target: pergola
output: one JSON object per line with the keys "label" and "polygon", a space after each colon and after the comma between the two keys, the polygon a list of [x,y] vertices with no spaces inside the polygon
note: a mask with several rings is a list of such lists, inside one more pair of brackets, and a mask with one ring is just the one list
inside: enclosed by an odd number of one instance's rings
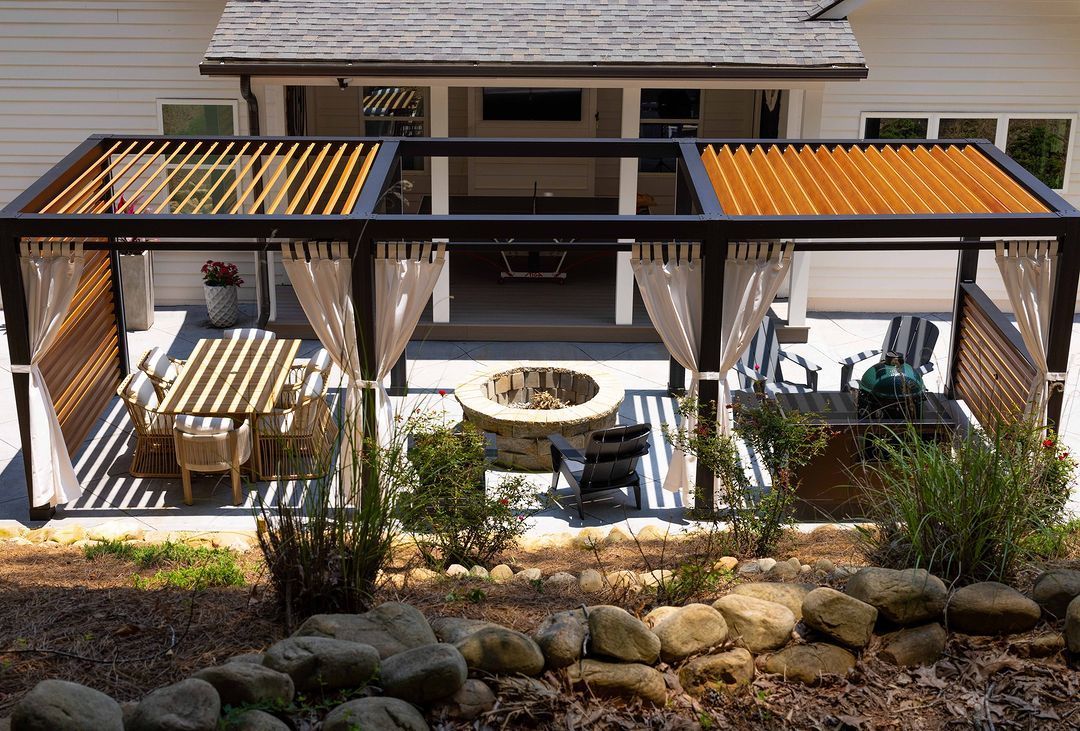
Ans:
{"label": "pergola", "polygon": [[[541,248],[629,250],[633,242],[692,242],[700,244],[704,301],[701,316],[700,373],[720,368],[725,267],[729,242],[796,240],[799,251],[954,250],[959,252],[948,395],[970,401],[976,416],[987,419],[1015,408],[1031,361],[1016,331],[974,283],[978,252],[1002,238],[1052,238],[1059,246],[1045,359],[1050,380],[1061,380],[1066,369],[1080,266],[1080,212],[987,141],[720,140],[238,137],[179,138],[93,135],[0,212],[0,278],[12,364],[15,393],[29,493],[32,487],[29,417],[30,345],[20,250],[24,241],[78,240],[97,257],[94,278],[80,286],[60,340],[42,366],[70,453],[74,453],[128,369],[118,253],[127,250],[271,250],[290,240],[347,242],[353,265],[352,292],[364,379],[375,378],[374,254],[377,242],[446,241],[448,249]],[[670,215],[530,214],[404,214],[395,205],[403,157],[676,158],[676,212]],[[718,399],[720,382],[703,379],[698,396],[702,405]],[[364,396],[364,431],[375,429],[376,410],[372,390]],[[1061,417],[1061,388],[1047,402],[1050,422]],[[52,508],[32,505],[31,518],[47,518]],[[711,484],[711,475],[699,468],[698,485]]]}

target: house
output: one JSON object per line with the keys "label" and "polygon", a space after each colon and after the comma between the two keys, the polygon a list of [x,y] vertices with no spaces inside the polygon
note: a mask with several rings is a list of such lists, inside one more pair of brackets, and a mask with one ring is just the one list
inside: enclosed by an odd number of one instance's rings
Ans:
{"label": "house", "polygon": [[[1080,95],[1080,7],[1072,0],[956,0],[946,3],[929,0],[678,0],[660,5],[635,2],[436,0],[389,5],[368,0],[198,0],[181,4],[155,0],[22,3],[0,0],[0,203],[6,202],[90,132],[190,134],[270,134],[490,137],[791,137],[845,139],[902,136],[990,138],[1075,204],[1080,204],[1080,173],[1073,166]],[[454,256],[433,297],[423,337],[630,340],[655,338],[637,298],[627,256],[611,253],[504,258],[495,247],[488,253]],[[672,160],[431,158],[403,160],[409,189],[395,192],[406,211],[554,211],[666,213],[676,210],[678,186]],[[807,309],[902,311],[948,309],[956,265],[955,253],[800,253],[788,287],[788,321],[797,325]],[[249,284],[245,292],[282,329],[303,321],[273,256],[233,255]],[[153,263],[158,304],[200,302],[199,253],[160,252]],[[499,287],[503,272],[523,272],[528,280],[510,298]],[[997,299],[1004,295],[987,260],[986,290]],[[564,272],[563,287],[536,275]],[[307,162],[323,169],[337,163],[331,158]],[[231,258],[225,241],[215,258]]]}

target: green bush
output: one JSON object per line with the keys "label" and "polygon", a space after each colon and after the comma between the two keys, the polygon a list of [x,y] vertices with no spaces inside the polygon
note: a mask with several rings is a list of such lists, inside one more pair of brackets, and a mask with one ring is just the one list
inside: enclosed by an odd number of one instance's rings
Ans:
{"label": "green bush", "polygon": [[503,476],[495,485],[486,487],[485,438],[483,432],[466,423],[457,429],[445,423],[439,415],[414,415],[406,425],[413,442],[407,458],[414,471],[413,486],[403,518],[407,527],[414,532],[417,548],[430,564],[444,566],[454,562],[465,565],[486,564],[527,530],[526,520],[540,508],[534,489],[522,475]]}
{"label": "green bush", "polygon": [[865,492],[874,529],[862,531],[865,554],[876,564],[901,568],[920,566],[943,578],[962,582],[1008,579],[1019,561],[1038,553],[1052,527],[1060,523],[1077,463],[1039,426],[1023,423],[1002,426],[990,432],[975,430],[946,443],[926,439],[914,429],[876,441],[880,461],[869,465],[854,477]]}

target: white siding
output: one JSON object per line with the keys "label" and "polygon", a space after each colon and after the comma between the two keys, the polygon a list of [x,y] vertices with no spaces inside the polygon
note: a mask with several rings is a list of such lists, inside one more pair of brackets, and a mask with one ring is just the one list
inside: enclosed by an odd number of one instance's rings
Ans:
{"label": "white siding", "polygon": [[[157,99],[239,99],[238,132],[247,134],[246,112],[236,80],[201,77],[197,69],[225,2],[221,0],[189,0],[185,3],[161,0],[0,0],[0,205],[4,205],[93,132],[158,134]],[[198,302],[203,298],[198,269],[210,254],[163,252],[155,255],[156,290],[158,304]],[[240,295],[250,301],[255,294],[249,254],[216,250],[213,257],[235,261],[247,276]]]}
{"label": "white siding", "polygon": [[[861,117],[865,112],[1080,113],[1080,2],[1070,0],[874,0],[854,12],[850,19],[867,60],[869,78],[856,84],[831,84],[825,88],[820,135],[825,138],[859,138]],[[809,307],[821,310],[838,309],[868,311],[950,309],[957,255],[951,253],[815,253],[810,278]],[[992,257],[983,254],[979,274],[980,283],[998,302],[1004,302],[1004,292]],[[1076,134],[1070,178],[1066,183],[1065,198],[1080,206],[1080,134]]]}

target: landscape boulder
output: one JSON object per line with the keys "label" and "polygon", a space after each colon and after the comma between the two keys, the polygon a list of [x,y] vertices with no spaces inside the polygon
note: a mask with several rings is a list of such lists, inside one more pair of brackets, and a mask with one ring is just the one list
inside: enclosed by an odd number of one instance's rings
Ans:
{"label": "landscape boulder", "polygon": [[382,658],[419,646],[435,644],[437,640],[427,620],[421,612],[410,605],[394,602],[387,602],[363,614],[328,614],[314,615],[306,620],[293,635],[298,636],[319,636],[365,644],[374,647]]}
{"label": "landscape boulder", "polygon": [[423,716],[415,707],[400,699],[385,697],[368,697],[347,702],[337,707],[327,715],[321,727],[322,731],[429,731],[429,727]]}
{"label": "landscape boulder", "polygon": [[1080,570],[1062,569],[1054,569],[1043,573],[1036,579],[1032,591],[1032,598],[1049,614],[1058,619],[1064,617],[1068,605],[1076,596],[1080,596]]}
{"label": "landscape boulder", "polygon": [[125,723],[125,731],[216,731],[218,724],[221,707],[219,695],[212,685],[205,681],[195,678],[191,678],[154,690],[142,698]]}
{"label": "landscape boulder", "polygon": [[818,685],[826,675],[837,675],[845,678],[855,667],[855,657],[849,651],[831,644],[821,643],[792,645],[767,657],[764,663],[765,672],[781,674],[788,680],[794,680],[809,685]]}
{"label": "landscape boulder", "polygon": [[467,618],[453,617],[438,617],[430,619],[430,624],[439,642],[454,644],[471,634],[485,628],[495,626],[492,622]]}
{"label": "landscape boulder", "polygon": [[1069,651],[1074,654],[1080,654],[1080,596],[1072,600],[1068,606],[1065,615],[1065,630],[1064,630],[1066,645]]}
{"label": "landscape boulder", "polygon": [[496,695],[485,682],[477,679],[468,679],[452,696],[435,705],[432,710],[432,716],[438,718],[444,717],[452,720],[465,721],[471,721],[495,707]]}
{"label": "landscape boulder", "polygon": [[499,564],[491,569],[489,573],[489,578],[497,583],[500,583],[508,581],[513,578],[514,574],[512,568],[505,564]]}
{"label": "landscape boulder", "polygon": [[645,616],[643,620],[647,627],[653,629],[662,621],[673,614],[679,611],[679,607],[665,605],[661,605],[650,610]]}
{"label": "landscape boulder", "polygon": [[796,566],[787,561],[778,562],[764,573],[765,578],[777,581],[790,581],[794,579],[798,576],[800,570],[800,566]]}
{"label": "landscape boulder", "polygon": [[756,654],[780,648],[790,640],[792,631],[796,623],[795,615],[786,607],[777,603],[742,594],[728,594],[711,605],[724,617],[730,637],[737,640],[751,652]]}
{"label": "landscape boulder", "polygon": [[290,726],[270,713],[259,709],[249,709],[230,718],[230,722],[226,727],[228,731],[291,731]]}
{"label": "landscape boulder", "polygon": [[588,621],[584,611],[578,609],[558,612],[547,616],[533,633],[533,638],[543,653],[548,669],[555,669],[567,666],[579,660],[582,656],[583,646],[588,633]]}
{"label": "landscape boulder", "polygon": [[880,617],[900,626],[919,625],[940,620],[947,596],[947,588],[942,580],[923,569],[911,569],[899,570],[870,567],[861,569],[848,580],[845,590],[847,594],[876,608]]}
{"label": "landscape boulder", "polygon": [[401,699],[417,705],[424,706],[453,695],[463,686],[467,678],[468,667],[464,658],[455,646],[441,643],[434,645],[415,648],[392,656],[381,663],[379,682],[384,695]]}
{"label": "landscape boulder", "polygon": [[944,628],[937,622],[915,627],[906,627],[884,637],[879,655],[886,661],[898,666],[905,667],[932,665],[943,655],[947,636]]}
{"label": "landscape boulder", "polygon": [[736,585],[732,590],[733,594],[748,596],[783,605],[791,611],[797,621],[802,619],[802,603],[809,591],[817,587],[811,584],[772,583],[768,582],[754,582]]}
{"label": "landscape boulder", "polygon": [[680,608],[662,620],[653,628],[653,632],[660,640],[660,658],[670,663],[679,661],[723,643],[729,631],[723,615],[712,607],[704,604],[690,604]]}
{"label": "landscape boulder", "polygon": [[589,648],[590,654],[603,656],[630,663],[639,662],[653,665],[660,656],[660,639],[642,622],[619,607],[608,605],[601,605],[588,609],[588,615],[590,639]]}
{"label": "landscape boulder", "polygon": [[39,682],[14,705],[11,715],[11,728],[15,731],[48,731],[63,729],[73,731],[124,731],[124,722],[121,707],[113,698],[99,691],[80,684],[62,680],[48,679]]}
{"label": "landscape boulder", "polygon": [[1032,629],[1040,620],[1041,608],[1037,603],[1007,585],[996,582],[980,582],[963,587],[956,591],[948,602],[946,613],[949,629],[973,635],[988,635],[1018,633]]}
{"label": "landscape boulder", "polygon": [[694,658],[682,666],[679,671],[679,681],[684,690],[694,696],[699,696],[707,690],[725,691],[740,685],[746,685],[752,681],[755,670],[754,659],[750,652],[743,648],[735,648],[726,652]]}
{"label": "landscape boulder", "polygon": [[538,645],[529,637],[519,632],[496,625],[492,625],[468,635],[455,644],[465,660],[469,669],[497,675],[519,674],[533,676],[540,674],[543,670],[545,663],[544,655]]}
{"label": "landscape boulder", "polygon": [[610,663],[591,659],[587,659],[568,667],[568,674],[572,683],[584,685],[595,694],[602,696],[619,696],[629,698],[638,697],[657,705],[663,705],[666,700],[666,686],[663,675],[652,667],[638,663]]}
{"label": "landscape boulder", "polygon": [[212,685],[218,693],[222,704],[233,706],[271,704],[278,702],[287,704],[293,700],[295,691],[293,679],[286,674],[260,664],[249,662],[228,662],[223,665],[206,668],[194,673],[193,677],[204,680]]}
{"label": "landscape boulder", "polygon": [[604,586],[604,578],[599,572],[594,569],[584,569],[578,577],[579,588],[586,593],[595,593],[603,590]]}
{"label": "landscape boulder", "polygon": [[803,621],[808,627],[845,646],[857,649],[864,647],[869,643],[878,614],[876,608],[856,598],[827,587],[820,587],[808,593],[804,600],[803,609]]}
{"label": "landscape boulder", "polygon": [[379,653],[374,647],[361,643],[316,636],[294,636],[275,643],[265,652],[264,663],[268,668],[290,675],[297,690],[356,688],[366,685],[375,675],[379,667]]}

